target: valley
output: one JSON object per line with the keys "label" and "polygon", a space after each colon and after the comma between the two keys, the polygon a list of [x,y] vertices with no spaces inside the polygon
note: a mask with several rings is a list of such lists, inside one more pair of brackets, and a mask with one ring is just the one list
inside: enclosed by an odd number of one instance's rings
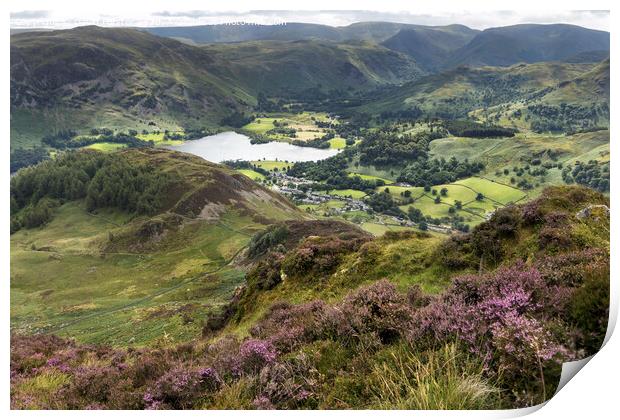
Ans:
{"label": "valley", "polygon": [[543,403],[555,392],[563,363],[595,354],[605,336],[609,304],[610,214],[610,73],[609,33],[570,25],[517,25],[479,30],[460,25],[430,26],[385,22],[362,22],[340,27],[312,24],[138,28],[79,27],[65,30],[25,31],[11,35],[11,106],[10,253],[11,405],[18,409],[484,409],[525,407]]}

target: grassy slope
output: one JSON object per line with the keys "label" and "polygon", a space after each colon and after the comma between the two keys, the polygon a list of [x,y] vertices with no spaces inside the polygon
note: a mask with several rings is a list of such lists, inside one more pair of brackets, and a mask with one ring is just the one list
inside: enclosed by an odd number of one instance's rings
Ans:
{"label": "grassy slope", "polygon": [[[362,106],[362,110],[375,113],[405,109],[416,106],[427,112],[434,113],[461,113],[465,115],[469,112],[482,108],[524,100],[533,94],[547,88],[552,88],[561,82],[582,77],[594,68],[597,64],[575,64],[552,62],[547,63],[519,64],[508,67],[482,67],[478,68],[460,67],[440,73],[427,76],[406,84],[399,88],[385,93],[372,103]],[[583,102],[582,98],[576,97],[573,102]]]}
{"label": "grassy slope", "polygon": [[[78,201],[65,203],[47,226],[30,230],[24,229],[11,236],[11,329],[17,332],[51,332],[89,342],[104,342],[118,345],[143,344],[161,340],[173,342],[185,340],[199,333],[202,319],[229,299],[237,285],[243,281],[243,269],[235,260],[243,251],[252,235],[274,221],[305,218],[292,204],[231,170],[188,155],[161,150],[143,151],[129,149],[121,152],[135,162],[150,163],[159,171],[176,171],[184,181],[183,192],[174,200],[200,202],[199,198],[207,194],[210,198],[206,206],[213,209],[203,217],[193,217],[184,211],[188,207],[170,203],[171,211],[149,219],[145,217],[133,218],[127,214],[112,210],[101,211],[94,215],[86,212],[82,203]],[[164,221],[166,228],[163,234],[145,237],[142,228],[155,219]],[[236,190],[233,196],[217,196],[230,188],[226,183],[235,183]]]}
{"label": "grassy slope", "polygon": [[[352,289],[385,278],[395,283],[400,290],[406,290],[413,285],[418,285],[427,293],[441,293],[455,275],[480,270],[476,261],[469,267],[449,269],[442,261],[442,252],[448,252],[451,239],[438,235],[416,232],[400,232],[386,227],[380,234],[391,231],[388,235],[380,236],[369,243],[364,244],[359,250],[349,253],[331,273],[322,277],[315,274],[308,275],[304,272],[287,275],[286,279],[271,290],[263,290],[251,295],[252,299],[243,308],[243,317],[228,326],[223,333],[231,333],[245,336],[252,325],[265,314],[268,307],[277,302],[300,303],[320,299],[330,302],[339,300]],[[541,207],[546,212],[558,211],[567,212],[569,218],[565,234],[570,236],[577,246],[609,248],[609,228],[605,221],[593,216],[591,220],[578,220],[574,214],[591,204],[609,204],[608,199],[599,193],[579,187],[556,187],[540,198]],[[541,257],[538,238],[538,230],[531,227],[524,227],[518,235],[509,239],[501,239],[504,256],[503,262],[516,259],[525,260]],[[472,234],[455,237],[471,241]],[[577,203],[570,195],[574,195],[582,201]],[[482,222],[491,227],[496,222]],[[465,246],[465,250],[471,251],[472,247]]]}
{"label": "grassy slope", "polygon": [[222,332],[245,336],[248,330],[269,308],[273,304],[280,301],[298,303],[321,299],[330,302],[338,301],[353,289],[372,283],[383,278],[389,278],[403,291],[412,285],[417,284],[427,293],[436,293],[443,289],[448,283],[451,272],[432,262],[432,256],[436,248],[444,239],[425,233],[419,233],[408,231],[399,234],[397,228],[393,229],[389,228],[385,231],[395,232],[395,236],[381,236],[359,250],[346,256],[333,274],[325,278],[306,278],[303,272],[296,278],[289,278],[271,290],[262,291],[255,295],[240,322],[231,324]]}

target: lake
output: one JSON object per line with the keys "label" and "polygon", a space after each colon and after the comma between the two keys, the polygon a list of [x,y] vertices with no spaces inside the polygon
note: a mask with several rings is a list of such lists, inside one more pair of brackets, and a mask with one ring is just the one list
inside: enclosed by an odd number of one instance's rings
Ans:
{"label": "lake", "polygon": [[166,147],[170,149],[193,154],[212,162],[220,162],[230,160],[274,160],[294,162],[315,161],[325,159],[337,154],[339,150],[331,149],[320,149],[308,147],[302,147],[282,142],[273,142],[261,144],[251,144],[249,137],[235,132],[225,132],[195,140],[187,141],[181,145]]}

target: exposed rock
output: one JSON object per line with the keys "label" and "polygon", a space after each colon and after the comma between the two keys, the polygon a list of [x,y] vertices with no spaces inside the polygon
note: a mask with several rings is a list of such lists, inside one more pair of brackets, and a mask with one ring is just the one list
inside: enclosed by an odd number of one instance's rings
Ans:
{"label": "exposed rock", "polygon": [[576,217],[581,220],[582,219],[584,219],[592,217],[594,211],[598,213],[596,210],[599,209],[608,217],[610,217],[610,208],[605,205],[590,205],[576,213]]}

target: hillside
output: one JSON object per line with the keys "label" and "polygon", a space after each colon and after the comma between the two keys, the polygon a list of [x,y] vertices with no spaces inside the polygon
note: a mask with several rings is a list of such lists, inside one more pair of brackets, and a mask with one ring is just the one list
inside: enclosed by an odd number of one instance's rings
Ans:
{"label": "hillside", "polygon": [[422,73],[414,60],[405,55],[377,45],[362,42],[354,43],[334,43],[322,41],[261,41],[232,44],[214,44],[201,48],[211,56],[229,63],[228,74],[248,91],[255,93],[261,92],[275,95],[283,93],[298,94],[307,89],[316,88],[323,90],[369,89],[373,87],[388,84],[398,84],[415,79]]}
{"label": "hillside", "polygon": [[538,406],[555,395],[564,363],[588,358],[599,350],[608,331],[610,264],[610,80],[609,33],[568,25],[520,25],[476,31],[462,25],[427,26],[385,22],[362,22],[340,27],[300,23],[268,26],[244,24],[162,28],[104,28],[89,26],[67,30],[19,32],[11,35],[10,318],[10,400],[12,409],[338,409],[495,410]]}
{"label": "hillside", "polygon": [[[424,233],[389,234],[375,241],[354,231],[340,230],[297,239],[298,226],[285,224],[255,236],[254,243],[269,235],[274,246],[249,270],[246,282],[217,316],[194,318],[190,305],[131,311],[123,321],[141,328],[152,319],[167,319],[156,343],[139,349],[94,345],[50,335],[29,336],[14,334],[11,341],[12,403],[14,408],[248,409],[475,409],[520,408],[542,403],[555,393],[562,363],[594,354],[604,338],[608,318],[609,290],[609,202],[604,196],[581,187],[550,188],[541,198],[525,205],[505,208],[470,233],[440,241]],[[175,346],[167,331],[177,323],[203,323],[202,334]],[[199,291],[192,284],[176,296],[192,300]],[[100,318],[96,326],[119,330],[119,324]],[[39,299],[55,300],[56,289],[42,291]],[[64,311],[91,310],[86,303]]]}
{"label": "hillside", "polygon": [[[582,77],[596,65],[592,64],[573,64],[554,62],[547,63],[520,64],[509,67],[482,67],[476,68],[463,66],[436,74],[429,75],[405,84],[397,89],[387,90],[372,100],[362,108],[374,112],[378,112],[410,109],[416,106],[429,114],[447,117],[461,117],[474,110],[513,102],[524,101],[546,89],[551,89],[562,82]],[[573,102],[581,100],[574,97]]]}
{"label": "hillside", "polygon": [[577,54],[587,52],[599,50],[609,50],[609,32],[588,29],[577,26],[561,24],[545,25],[524,24],[511,26],[487,29],[477,34],[469,43],[458,50],[445,62],[444,67],[448,68],[460,65],[482,66],[486,65],[495,66],[508,66],[521,62],[529,63],[545,61],[560,61],[571,58]]}
{"label": "hillside", "polygon": [[91,26],[67,30],[13,35],[11,39],[11,82],[12,136],[23,137],[34,136],[41,132],[38,126],[34,126],[29,120],[46,123],[47,131],[39,136],[63,129],[88,129],[95,127],[124,128],[129,126],[144,130],[151,121],[163,128],[176,129],[181,127],[214,126],[224,116],[235,110],[243,110],[254,101],[253,96],[213,71],[225,65],[216,61],[205,52],[170,39],[156,37],[143,32],[127,29],[108,29]]}
{"label": "hillside", "polygon": [[169,130],[217,126],[223,117],[235,112],[248,112],[255,103],[258,92],[270,94],[286,92],[298,93],[313,88],[370,89],[380,85],[398,83],[413,79],[421,73],[412,58],[385,48],[368,44],[339,44],[315,41],[254,43],[200,48],[132,29],[90,27],[59,31],[23,33],[11,36],[11,83],[12,137],[24,144],[36,144],[42,136],[60,130],[88,130],[95,127],[149,129],[153,126]]}
{"label": "hillside", "polygon": [[604,102],[609,103],[610,95],[610,62],[608,58],[589,71],[572,79],[562,81],[549,92],[542,96],[540,101],[556,105],[563,102],[567,103],[579,101],[586,102]]}
{"label": "hillside", "polygon": [[[147,149],[129,149],[108,155],[96,152],[77,152],[89,159],[68,156],[87,173],[101,165],[84,188],[73,180],[87,175],[78,170],[75,175],[66,175],[71,168],[63,158],[24,170],[12,178],[12,218],[21,218],[25,226],[11,236],[11,270],[12,329],[23,332],[52,332],[63,335],[78,336],[85,341],[123,344],[151,342],[160,337],[163,329],[173,342],[196,335],[202,329],[198,320],[226,302],[243,279],[243,256],[251,237],[271,223],[293,219],[299,220],[307,218],[285,199],[236,172],[193,156],[171,151]],[[127,193],[136,179],[123,174],[121,161],[126,161],[134,171],[144,168],[164,182],[150,211],[131,210],[132,195]],[[39,227],[30,227],[26,213],[44,204],[51,207],[51,216]],[[37,187],[40,182],[57,185],[53,190],[45,186]],[[139,183],[148,183],[150,178],[141,178]],[[36,198],[43,187],[44,197]],[[99,187],[102,194],[92,195]],[[171,322],[170,315],[179,318]]]}
{"label": "hillside", "polygon": [[498,122],[505,125],[520,128],[531,129],[539,133],[550,131],[555,132],[569,132],[591,130],[609,127],[610,109],[610,63],[608,59],[587,70],[571,77],[567,74],[563,76],[561,81],[554,83],[531,94],[518,101],[490,107],[485,110],[473,111],[472,115],[480,119]]}

